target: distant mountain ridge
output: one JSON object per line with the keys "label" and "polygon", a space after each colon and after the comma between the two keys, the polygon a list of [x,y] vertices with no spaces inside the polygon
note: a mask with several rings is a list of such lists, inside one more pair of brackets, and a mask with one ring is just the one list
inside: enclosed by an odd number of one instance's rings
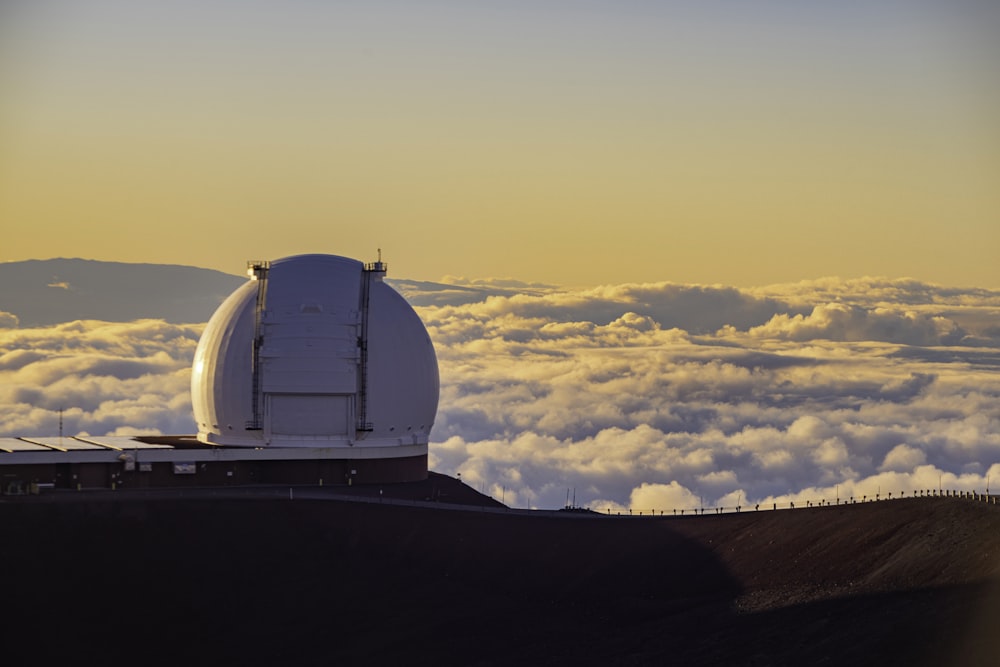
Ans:
{"label": "distant mountain ridge", "polygon": [[155,318],[174,323],[206,322],[219,304],[247,278],[213,270],[179,265],[137,264],[61,258],[57,259],[20,261],[0,264],[0,310],[15,315],[21,327],[43,326],[80,319],[95,319],[109,321],[128,321],[145,318]]}
{"label": "distant mountain ridge", "polygon": [[[1,315],[6,312],[15,316],[19,327],[46,326],[82,318],[117,322],[148,318],[162,319],[172,323],[205,323],[223,300],[248,278],[214,270],[182,265],[112,262],[74,258],[59,258],[0,263],[0,327],[13,325],[12,318]],[[413,305],[453,305],[480,301],[491,295],[515,294],[519,290],[490,286],[463,286],[402,279],[388,279],[389,283]]]}

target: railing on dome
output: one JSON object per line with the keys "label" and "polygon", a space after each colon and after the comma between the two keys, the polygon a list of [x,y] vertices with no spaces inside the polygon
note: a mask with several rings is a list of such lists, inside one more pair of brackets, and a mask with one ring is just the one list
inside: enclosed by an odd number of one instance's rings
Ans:
{"label": "railing on dome", "polygon": [[370,263],[365,263],[362,277],[359,309],[360,313],[360,333],[358,341],[359,353],[359,367],[358,396],[356,422],[356,431],[360,433],[374,431],[374,425],[367,420],[368,398],[368,344],[369,306],[372,277],[377,274],[385,274],[387,270],[387,265],[381,261],[381,249],[378,249],[378,261]]}
{"label": "railing on dome", "polygon": [[257,260],[247,262],[247,273],[258,282],[255,308],[254,335],[252,346],[252,419],[245,423],[245,430],[262,430],[260,416],[261,412],[260,399],[261,376],[260,371],[260,349],[262,345],[262,335],[261,328],[262,318],[266,303],[266,292],[269,267],[269,261],[263,260]]}

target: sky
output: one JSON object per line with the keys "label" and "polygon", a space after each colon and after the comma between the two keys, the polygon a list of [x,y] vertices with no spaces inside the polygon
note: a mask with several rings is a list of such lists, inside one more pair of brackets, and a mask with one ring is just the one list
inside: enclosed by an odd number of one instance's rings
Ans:
{"label": "sky", "polygon": [[422,280],[512,278],[575,288],[661,281],[751,287],[836,276],[846,280],[875,275],[978,288],[1000,288],[1000,18],[1000,4],[985,0],[873,0],[866,2],[656,2],[645,0],[354,2],[264,1],[2,0],[0,10],[0,261],[63,257],[195,265],[239,274],[247,260],[318,251],[372,260],[381,247],[393,276]]}

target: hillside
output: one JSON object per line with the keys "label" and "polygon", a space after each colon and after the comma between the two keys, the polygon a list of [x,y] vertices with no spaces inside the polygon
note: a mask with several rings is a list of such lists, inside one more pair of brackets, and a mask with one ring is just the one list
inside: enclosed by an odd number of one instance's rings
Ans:
{"label": "hillside", "polygon": [[53,259],[0,263],[0,310],[17,316],[21,327],[43,326],[80,319],[93,319],[111,321],[128,321],[145,318],[155,318],[177,323],[197,323],[206,321],[218,306],[245,278],[216,271],[186,266],[107,262],[79,259]]}
{"label": "hillside", "polygon": [[676,664],[776,665],[793,664],[995,664],[1000,642],[990,623],[1000,609],[996,577],[1000,563],[1000,506],[953,498],[901,500],[860,505],[683,518],[622,518],[509,514],[304,499],[138,499],[108,493],[53,502],[35,498],[1,501],[5,656],[37,659],[41,664],[82,659],[134,664],[270,664],[613,665]]}

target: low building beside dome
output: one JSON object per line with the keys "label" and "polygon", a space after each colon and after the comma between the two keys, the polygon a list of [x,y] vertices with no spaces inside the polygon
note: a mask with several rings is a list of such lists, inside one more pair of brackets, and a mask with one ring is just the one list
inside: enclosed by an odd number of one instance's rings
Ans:
{"label": "low building beside dome", "polygon": [[166,487],[265,485],[320,485],[383,484],[424,480],[427,476],[427,454],[418,448],[392,451],[392,457],[372,448],[358,448],[345,457],[344,452],[327,449],[252,449],[205,445],[192,436],[112,436],[100,437],[78,436],[37,438],[0,438],[0,493],[7,495],[34,493],[47,489],[128,489]]}

